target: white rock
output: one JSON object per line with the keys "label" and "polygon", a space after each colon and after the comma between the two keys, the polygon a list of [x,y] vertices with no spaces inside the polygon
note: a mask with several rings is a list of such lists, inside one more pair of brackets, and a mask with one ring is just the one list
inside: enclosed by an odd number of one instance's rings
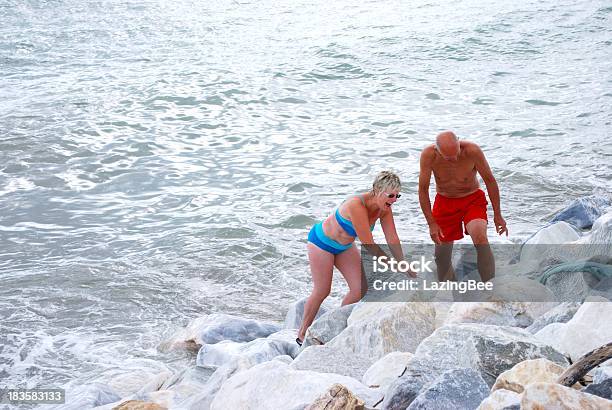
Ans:
{"label": "white rock", "polygon": [[327,373],[319,373],[308,371],[293,370],[287,365],[278,361],[272,361],[260,364],[237,374],[226,381],[216,395],[211,405],[211,410],[239,409],[244,410],[266,410],[289,409],[307,403],[311,403],[320,396],[326,393],[331,386],[338,383],[346,387],[356,396],[372,407],[383,397],[377,390],[369,389],[358,381],[350,377]]}
{"label": "white rock", "polygon": [[316,346],[310,346],[304,349],[291,364],[291,368],[298,370],[307,370],[326,373],[333,373],[348,376],[360,380],[373,361],[371,357],[359,355],[341,348],[328,345],[320,345]]}
{"label": "white rock", "polygon": [[453,304],[447,316],[445,324],[462,323],[478,323],[504,326],[523,327],[528,326],[549,307],[548,304],[533,302],[458,302]]}
{"label": "white rock", "polygon": [[612,401],[604,399],[594,395],[582,392],[554,383],[532,383],[527,386],[522,396],[520,405],[521,410],[535,410],[548,409],[571,410],[577,409],[584,410],[612,410]]}
{"label": "white rock", "polygon": [[361,355],[369,356],[376,360],[391,352],[397,351],[414,352],[419,343],[433,332],[435,324],[435,311],[432,305],[428,303],[368,303],[355,307],[348,321],[349,326],[331,341],[329,345],[348,350]]}
{"label": "white rock", "polygon": [[[537,245],[542,244],[546,245],[553,244],[564,244],[578,240],[581,236],[575,228],[567,222],[560,221],[542,228],[525,242],[525,245]],[[535,255],[528,255],[521,252],[521,261],[526,256],[530,257]],[[524,247],[522,251],[526,251],[530,247]]]}
{"label": "white rock", "polygon": [[503,410],[508,407],[520,405],[521,395],[513,391],[501,389],[492,392],[489,397],[482,401],[480,405],[477,410]]}
{"label": "white rock", "polygon": [[[304,298],[300,300],[291,304],[286,315],[283,328],[286,329],[296,329],[300,328],[303,319],[304,309],[307,298]],[[326,304],[324,302],[320,307],[315,317],[315,320],[325,313],[329,310]]]}
{"label": "white rock", "polygon": [[[605,301],[605,298],[596,297],[592,297],[590,302],[585,302],[578,310],[572,319],[565,324],[559,323],[553,323],[545,327],[535,334],[536,338],[545,343],[553,347],[557,350],[571,357],[574,362],[585,354],[611,341],[612,339],[612,321],[604,319],[612,316],[612,302]],[[601,303],[594,300],[603,300]]]}
{"label": "white rock", "polygon": [[[544,358],[527,360],[517,364],[511,369],[504,372],[498,376],[495,383],[492,388],[492,391],[503,389],[513,391],[517,393],[522,393],[528,384],[538,382],[555,383],[559,376],[564,372],[565,368]],[[575,387],[580,390],[580,385]]]}
{"label": "white rock", "polygon": [[413,356],[413,354],[408,352],[391,352],[374,363],[368,369],[363,376],[362,380],[365,385],[372,388],[380,387],[381,391],[385,391],[388,386],[403,373],[408,363]]}

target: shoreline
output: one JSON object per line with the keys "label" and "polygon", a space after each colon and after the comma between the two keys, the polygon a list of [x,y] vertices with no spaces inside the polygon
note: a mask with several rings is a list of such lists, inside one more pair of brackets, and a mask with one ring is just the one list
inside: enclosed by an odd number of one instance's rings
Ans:
{"label": "shoreline", "polygon": [[[555,400],[582,400],[595,406],[612,406],[612,401],[592,393],[598,388],[612,383],[612,361],[589,372],[591,384],[563,387],[555,381],[570,365],[590,350],[612,341],[612,325],[593,327],[592,319],[612,316],[612,285],[607,299],[600,292],[582,302],[529,302],[512,299],[518,293],[559,291],[552,285],[535,284],[535,280],[501,275],[495,279],[504,284],[503,292],[495,292],[496,302],[454,302],[447,292],[436,301],[366,302],[335,308],[323,304],[300,349],[293,340],[300,323],[304,300],[294,303],[289,309],[282,325],[218,313],[198,317],[162,347],[197,352],[195,364],[175,374],[164,372],[150,379],[133,394],[121,397],[108,386],[92,385],[72,394],[72,401],[56,409],[95,408],[99,410],[149,408],[216,410],[226,408],[255,409],[321,409],[328,405],[342,403],[345,409],[409,409],[430,408],[432,402],[444,408],[444,403],[486,410],[518,405],[522,408],[554,405]],[[539,230],[525,242],[546,243],[553,237],[559,243],[579,243],[587,247],[604,239],[612,245],[612,211],[594,220],[593,228],[580,234],[567,221],[555,221]]]}

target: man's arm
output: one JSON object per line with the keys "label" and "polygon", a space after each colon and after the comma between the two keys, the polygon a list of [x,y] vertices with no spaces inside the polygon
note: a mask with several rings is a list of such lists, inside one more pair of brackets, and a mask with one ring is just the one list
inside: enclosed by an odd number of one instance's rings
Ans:
{"label": "man's arm", "polygon": [[429,195],[429,189],[432,172],[433,150],[431,147],[427,147],[422,151],[420,159],[420,168],[418,188],[419,203],[424,216],[430,228],[430,235],[433,241],[438,245],[441,241],[442,233],[432,214],[431,203]]}
{"label": "man's arm", "polygon": [[487,192],[493,208],[494,214],[494,223],[497,231],[500,235],[505,232],[507,237],[508,233],[505,220],[502,216],[500,201],[500,197],[499,188],[496,180],[492,173],[490,167],[482,150],[478,146],[474,146],[474,158],[476,170],[482,178],[486,186]]}

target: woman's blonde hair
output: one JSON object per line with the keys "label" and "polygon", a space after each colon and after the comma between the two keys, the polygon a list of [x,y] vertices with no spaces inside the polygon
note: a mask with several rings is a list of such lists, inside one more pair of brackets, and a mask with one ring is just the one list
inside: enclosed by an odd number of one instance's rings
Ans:
{"label": "woman's blonde hair", "polygon": [[399,177],[394,173],[390,171],[381,171],[376,177],[373,183],[372,192],[377,193],[382,192],[388,190],[390,191],[395,190],[401,190],[401,183]]}

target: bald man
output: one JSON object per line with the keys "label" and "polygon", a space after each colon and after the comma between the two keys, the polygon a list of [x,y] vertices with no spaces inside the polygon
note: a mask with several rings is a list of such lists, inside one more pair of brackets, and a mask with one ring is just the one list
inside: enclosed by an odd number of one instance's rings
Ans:
{"label": "bald man", "polygon": [[[488,242],[487,231],[487,202],[485,194],[481,189],[476,174],[479,173],[485,184],[493,208],[495,228],[498,234],[508,233],[505,221],[501,214],[499,188],[482,151],[477,144],[467,141],[460,141],[452,131],[444,131],[437,136],[436,143],[428,146],[422,151],[420,159],[419,192],[420,206],[429,226],[430,235],[436,246],[436,260],[439,281],[456,280],[451,264],[453,243],[464,237],[463,233],[469,235],[477,250],[478,268],[482,280],[487,281],[494,277],[495,271],[493,255]],[[432,210],[429,194],[430,179],[433,172],[437,192]]]}

